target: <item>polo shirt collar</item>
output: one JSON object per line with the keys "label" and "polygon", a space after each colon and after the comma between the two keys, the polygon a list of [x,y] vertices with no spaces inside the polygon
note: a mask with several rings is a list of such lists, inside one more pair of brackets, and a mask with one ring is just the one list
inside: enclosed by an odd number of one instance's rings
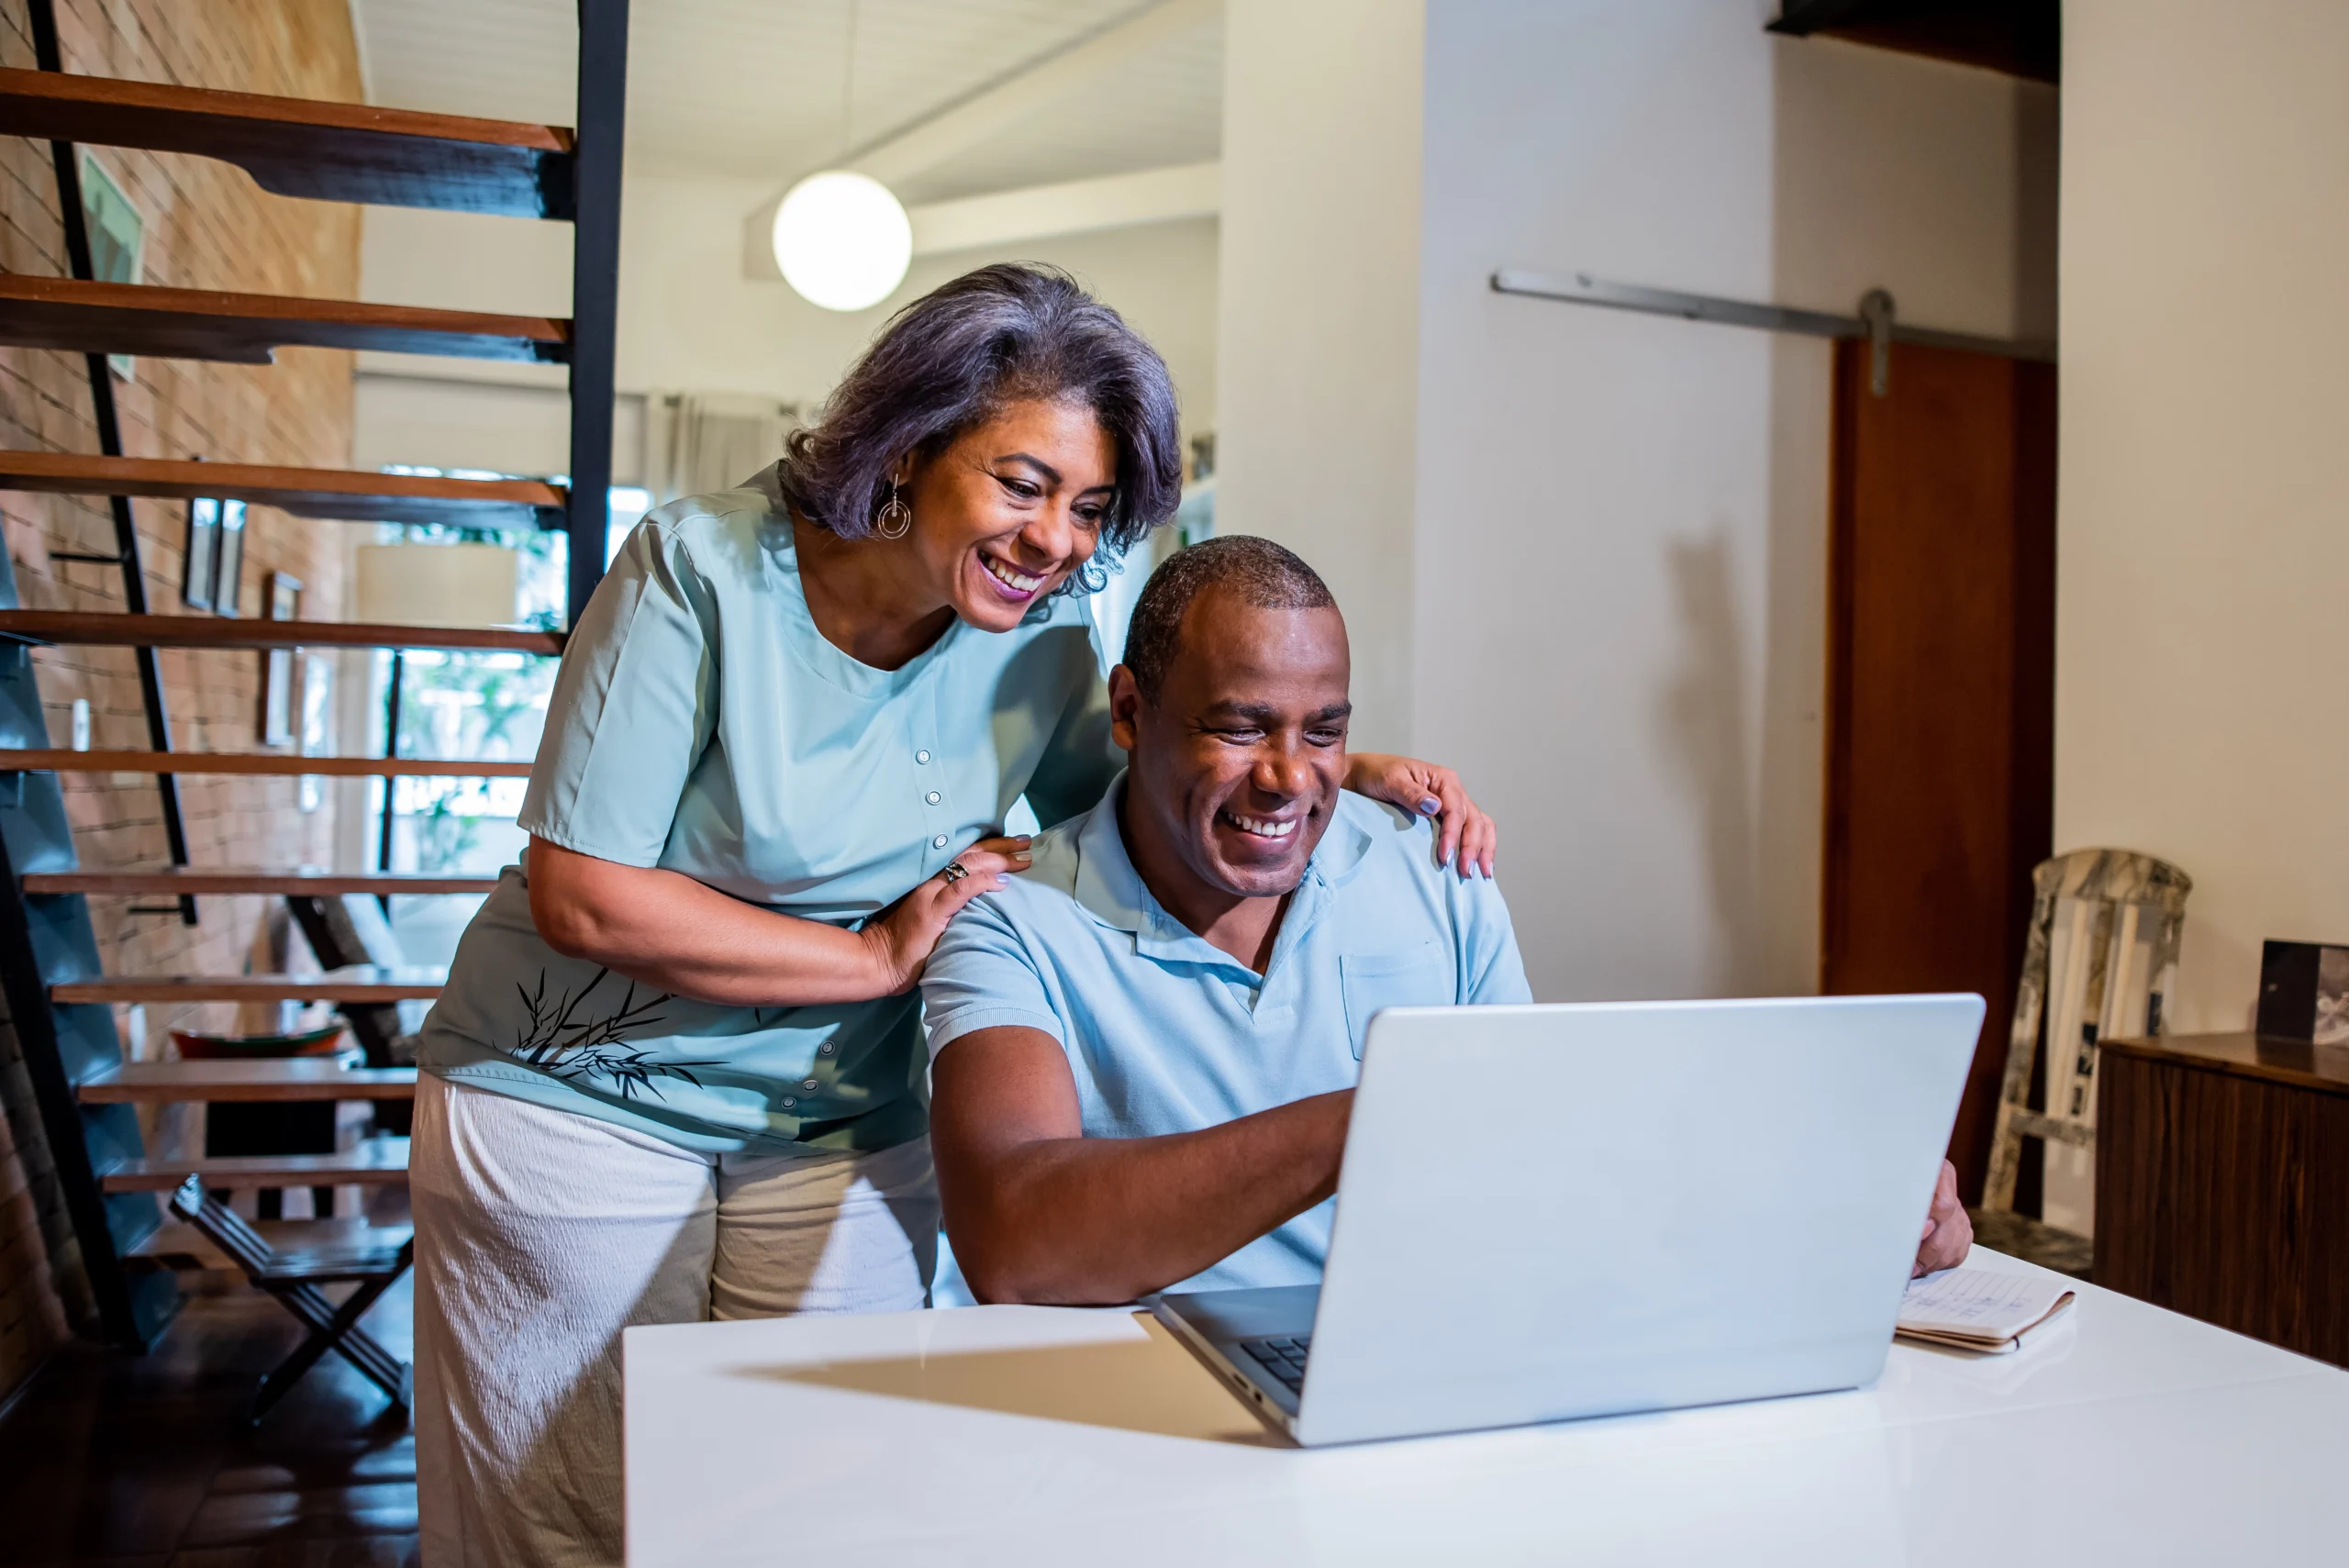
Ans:
{"label": "polo shirt collar", "polygon": [[[1134,869],[1118,823],[1128,773],[1121,769],[1080,829],[1076,840],[1078,862],[1072,891],[1077,903],[1108,926],[1134,934],[1138,951],[1156,955],[1197,957],[1210,953],[1223,962],[1238,963],[1195,934],[1163,908]],[[1286,918],[1282,948],[1301,937],[1319,900],[1304,896],[1309,888],[1339,886],[1351,878],[1373,847],[1372,836],[1341,812],[1334,814],[1310,860],[1303,882]]]}
{"label": "polo shirt collar", "polygon": [[1117,820],[1128,774],[1121,769],[1079,830],[1076,842],[1078,863],[1072,891],[1077,903],[1111,928],[1140,935],[1153,930],[1160,922],[1172,922],[1142,883],[1128,854]]}

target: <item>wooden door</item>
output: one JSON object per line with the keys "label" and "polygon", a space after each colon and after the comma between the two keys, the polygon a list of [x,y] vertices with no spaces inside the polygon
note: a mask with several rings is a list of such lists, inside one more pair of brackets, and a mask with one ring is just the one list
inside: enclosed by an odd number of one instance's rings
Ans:
{"label": "wooden door", "polygon": [[1837,348],[1831,517],[1827,748],[1821,991],[1831,994],[1976,990],[1990,1004],[1950,1147],[1967,1201],[1979,1199],[2032,899],[2030,871],[2051,851],[2055,411],[2054,367],[1983,354],[1895,344],[1885,396],[1871,392],[1869,344],[1846,340]]}

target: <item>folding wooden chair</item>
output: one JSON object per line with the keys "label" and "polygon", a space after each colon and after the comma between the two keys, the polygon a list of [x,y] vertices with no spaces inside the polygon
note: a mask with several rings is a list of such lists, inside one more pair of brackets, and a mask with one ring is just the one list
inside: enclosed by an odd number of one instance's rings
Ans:
{"label": "folding wooden chair", "polygon": [[[304,1342],[262,1382],[250,1413],[257,1423],[327,1351],[334,1351],[389,1396],[396,1408],[411,1405],[412,1370],[358,1326],[362,1317],[412,1263],[414,1235],[387,1229],[362,1240],[279,1251],[217,1198],[206,1191],[200,1176],[191,1175],[172,1196],[172,1207],[236,1262],[252,1284],[272,1296],[310,1330]],[[356,1287],[339,1306],[328,1297],[321,1285],[350,1282]]]}
{"label": "folding wooden chair", "polygon": [[[2106,1038],[2165,1033],[2164,1003],[2174,985],[2190,876],[2177,867],[2150,856],[2114,849],[2079,850],[2044,861],[2034,871],[2034,905],[2025,961],[2015,999],[2009,1051],[1982,1207],[1992,1215],[2011,1212],[2026,1135],[2080,1151],[2093,1148],[2098,1042]],[[2047,1055],[2043,1112],[2030,1107],[2029,1098],[2044,1022]]]}

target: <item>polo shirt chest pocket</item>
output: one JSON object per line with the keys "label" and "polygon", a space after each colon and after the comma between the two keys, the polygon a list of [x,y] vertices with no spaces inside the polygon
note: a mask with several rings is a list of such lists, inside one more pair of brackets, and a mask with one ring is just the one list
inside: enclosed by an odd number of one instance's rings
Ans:
{"label": "polo shirt chest pocket", "polygon": [[1369,1020],[1379,1011],[1389,1006],[1453,1005],[1458,998],[1450,951],[1436,943],[1425,943],[1414,948],[1373,954],[1342,954],[1340,958],[1340,978],[1351,1048],[1355,1060],[1362,1059]]}

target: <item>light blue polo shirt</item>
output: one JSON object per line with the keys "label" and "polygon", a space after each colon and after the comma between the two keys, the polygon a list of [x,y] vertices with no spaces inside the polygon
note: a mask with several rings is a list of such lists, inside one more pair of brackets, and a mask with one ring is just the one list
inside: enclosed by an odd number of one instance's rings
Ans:
{"label": "light blue polo shirt", "polygon": [[[1086,1136],[1126,1139],[1195,1130],[1356,1084],[1364,1029],[1386,1006],[1526,1003],[1531,999],[1507,907],[1495,883],[1460,877],[1434,863],[1431,826],[1359,795],[1345,793],[1286,913],[1263,976],[1177,923],[1147,890],[1130,862],[1116,818],[1122,774],[1100,806],[1039,836],[1030,870],[975,901],[951,923],[926,971],[923,986],[931,1059],[973,1030],[1019,1025],[1058,1039],[1070,1060]],[[1184,1284],[1181,1288],[1249,1287],[1318,1282],[1334,1214],[1334,1200],[1302,1214]]]}

